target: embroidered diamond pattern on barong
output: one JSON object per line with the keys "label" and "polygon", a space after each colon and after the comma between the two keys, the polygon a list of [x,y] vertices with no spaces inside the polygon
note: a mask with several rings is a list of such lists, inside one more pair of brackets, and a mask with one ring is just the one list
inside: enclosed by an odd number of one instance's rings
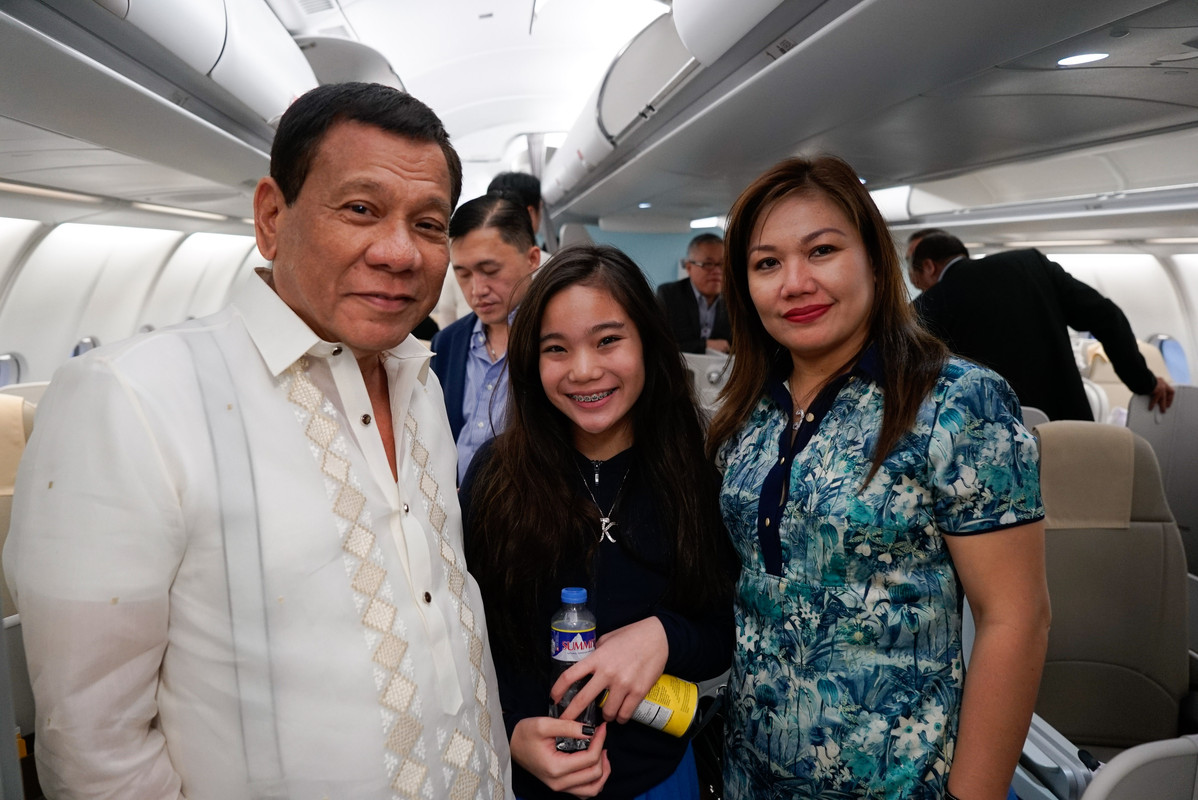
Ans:
{"label": "embroidered diamond pattern on barong", "polygon": [[373,596],[381,586],[386,576],[386,570],[371,562],[365,561],[359,568],[354,578],[352,585],[355,590],[367,596]]}
{"label": "embroidered diamond pattern on barong", "polygon": [[[498,755],[493,748],[491,719],[488,707],[489,689],[483,669],[483,643],[465,593],[465,578],[457,564],[457,556],[444,531],[447,516],[438,483],[431,473],[424,471],[420,479],[420,489],[429,504],[428,518],[439,540],[439,549],[448,571],[448,585],[459,610],[459,616],[470,637],[469,650],[476,701],[478,705],[478,726],[486,747],[485,760],[492,785],[491,796],[497,798],[504,795]],[[428,461],[428,450],[419,439],[418,423],[410,412],[405,419],[404,428],[411,442],[410,453],[414,462],[425,471]],[[465,766],[459,767],[450,760],[448,749],[443,756],[444,761],[460,770],[451,792],[451,798],[468,798],[477,790],[478,781]]]}
{"label": "embroidered diamond pattern on barong", "polygon": [[373,548],[375,538],[373,533],[359,525],[355,525],[345,539],[343,549],[347,552],[362,560],[366,559]]}
{"label": "embroidered diamond pattern on barong", "polygon": [[338,455],[327,451],[324,456],[323,469],[324,473],[338,482],[344,483],[348,478],[349,466],[349,462],[345,459]]}
{"label": "embroidered diamond pattern on barong", "polygon": [[339,429],[331,406],[327,407],[323,395],[307,375],[308,358],[302,357],[286,371],[291,384],[287,389],[288,399],[310,416],[302,422],[307,438],[315,445],[314,456],[328,482],[329,499],[337,516],[349,523],[342,537],[342,551],[354,562],[348,571],[350,585],[363,612],[361,619],[367,646],[372,648],[372,659],[386,673],[381,683],[379,702],[383,709],[385,743],[387,750],[395,756],[384,759],[383,767],[397,796],[406,800],[420,800],[428,769],[413,752],[424,728],[413,709],[417,686],[399,672],[408,644],[396,629],[398,622],[397,608],[382,595],[388,594],[387,572],[366,512],[366,498],[354,485],[350,462],[330,449],[338,439]]}
{"label": "embroidered diamond pattern on barong", "polygon": [[374,661],[391,670],[397,669],[402,661],[408,645],[406,641],[390,633],[386,633],[374,654]]}
{"label": "embroidered diamond pattern on barong", "polygon": [[370,601],[366,611],[362,618],[364,624],[382,633],[390,631],[396,615],[396,610],[393,605],[375,596]]}
{"label": "embroidered diamond pattern on barong", "polygon": [[391,786],[399,793],[414,797],[424,781],[427,770],[426,766],[409,761],[404,763],[398,772]]}

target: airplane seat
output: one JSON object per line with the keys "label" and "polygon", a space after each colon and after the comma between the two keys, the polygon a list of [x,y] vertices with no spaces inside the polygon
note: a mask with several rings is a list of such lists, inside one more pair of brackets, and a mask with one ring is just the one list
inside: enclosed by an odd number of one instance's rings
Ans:
{"label": "airplane seat", "polygon": [[1192,735],[1139,745],[1119,754],[1099,770],[1081,800],[1143,800],[1148,797],[1157,800],[1192,800],[1198,796],[1198,736]]}
{"label": "airplane seat", "polygon": [[1068,739],[1102,760],[1142,743],[1178,736],[1183,708],[1190,705],[1185,555],[1180,534],[1166,501],[1157,460],[1148,442],[1126,428],[1089,422],[1054,421],[1036,427],[1041,449],[1041,482],[1046,515],[1046,566],[1053,618],[1043,676],[1035,711]]}
{"label": "airplane seat", "polygon": [[[1118,408],[1128,408],[1132,393],[1117,376],[1100,342],[1095,341],[1089,344],[1087,354],[1089,370],[1083,375],[1105,390],[1110,410]],[[1144,357],[1148,367],[1154,374],[1165,378],[1173,383],[1177,382],[1170,372],[1160,351],[1157,347],[1146,342],[1137,342],[1139,350]],[[1107,415],[1100,416],[1095,415],[1095,421],[1106,421]]]}
{"label": "airplane seat", "polygon": [[594,244],[593,239],[587,230],[585,225],[580,223],[566,223],[561,226],[559,233],[559,243],[560,247],[564,247],[575,244]]}
{"label": "airplane seat", "polygon": [[28,382],[8,384],[0,387],[0,394],[5,394],[14,395],[25,399],[35,405],[39,402],[48,385],[49,381],[39,381],[35,382]]}
{"label": "airplane seat", "polygon": [[[32,430],[35,405],[19,396],[0,393],[0,553],[8,534],[14,486],[17,470],[28,437]],[[0,568],[0,599],[4,618],[18,613]]]}
{"label": "airplane seat", "polygon": [[683,353],[687,368],[692,380],[696,398],[700,406],[708,413],[713,413],[717,404],[718,394],[726,383],[731,370],[732,357],[726,354],[709,352],[705,354]]}
{"label": "airplane seat", "polygon": [[1094,421],[1105,422],[1110,414],[1110,405],[1106,391],[1103,387],[1088,378],[1082,377],[1082,383]]}
{"label": "airplane seat", "polygon": [[1022,406],[1022,421],[1025,427],[1030,429],[1050,420],[1048,416],[1043,410],[1030,406]]}
{"label": "airplane seat", "polygon": [[[1198,474],[1198,386],[1178,385],[1170,410],[1162,414],[1158,409],[1148,410],[1148,397],[1135,396],[1129,409],[1128,428],[1143,437],[1152,445],[1159,461],[1167,499],[1181,532],[1189,573],[1188,580],[1190,603],[1189,637],[1192,662],[1198,672],[1198,573],[1198,494],[1194,490]],[[1198,684],[1198,673],[1193,683]]]}
{"label": "airplane seat", "polygon": [[1149,343],[1159,349],[1173,383],[1186,385],[1191,384],[1191,375],[1187,358],[1183,347],[1179,341],[1166,334],[1157,334],[1149,338]]}
{"label": "airplane seat", "polygon": [[[0,393],[0,550],[1,554],[9,529],[13,491],[18,465],[23,454],[28,437],[32,430],[35,406],[28,399],[12,394]],[[3,648],[6,654],[9,694],[17,727],[26,735],[34,730],[34,702],[26,662],[19,616],[3,575],[2,564],[0,560],[0,604],[3,610]]]}

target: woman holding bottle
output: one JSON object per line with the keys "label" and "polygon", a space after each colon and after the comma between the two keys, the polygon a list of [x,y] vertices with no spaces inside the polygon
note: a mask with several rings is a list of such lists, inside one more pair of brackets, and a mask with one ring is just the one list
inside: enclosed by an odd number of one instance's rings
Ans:
{"label": "woman holding bottle", "polygon": [[[696,681],[716,676],[728,667],[732,644],[731,589],[735,561],[716,507],[719,475],[703,455],[702,425],[680,355],[644,275],[622,252],[609,247],[580,246],[563,249],[537,274],[513,322],[508,348],[510,396],[506,431],[478,453],[460,488],[468,563],[484,598],[514,764],[514,792],[527,800],[566,792],[581,797],[698,798],[694,761],[686,742],[628,720],[663,672]],[[553,681],[550,671],[549,627],[563,587],[584,587],[600,633],[594,652]],[[573,718],[604,691],[603,724],[590,731]],[[572,682],[589,679],[558,720],[547,715],[550,702],[560,700]],[[592,739],[588,750],[561,753],[555,746],[557,737]]]}

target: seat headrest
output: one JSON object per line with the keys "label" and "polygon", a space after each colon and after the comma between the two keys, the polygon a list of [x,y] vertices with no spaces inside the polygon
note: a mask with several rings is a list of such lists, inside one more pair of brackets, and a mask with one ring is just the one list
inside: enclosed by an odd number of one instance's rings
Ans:
{"label": "seat headrest", "polygon": [[1055,421],[1036,426],[1035,431],[1040,441],[1041,463],[1041,486],[1046,516],[1045,524],[1048,529],[1116,529],[1130,527],[1135,459],[1134,435],[1127,428],[1095,422]]}
{"label": "seat headrest", "polygon": [[28,440],[33,430],[36,407],[34,403],[24,399],[22,413],[25,439]]}

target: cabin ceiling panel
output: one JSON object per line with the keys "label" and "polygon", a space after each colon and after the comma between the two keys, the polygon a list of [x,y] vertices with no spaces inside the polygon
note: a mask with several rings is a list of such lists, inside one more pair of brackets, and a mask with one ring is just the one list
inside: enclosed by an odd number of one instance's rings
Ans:
{"label": "cabin ceiling panel", "polygon": [[[868,178],[886,183],[903,183],[949,175],[1038,154],[1073,149],[1093,144],[1098,133],[1105,139],[1134,137],[1167,128],[1198,124],[1198,109],[1127,98],[1071,96],[994,96],[990,97],[918,98],[872,119],[815,137],[803,143],[803,151],[830,151],[844,156]],[[859,166],[868,162],[876,163],[876,172]]]}
{"label": "cabin ceiling panel", "polygon": [[40,186],[47,186],[104,197],[165,204],[211,211],[240,217],[250,215],[251,197],[249,188],[232,187],[156,164],[151,164],[130,156],[12,120],[0,117],[0,178]]}
{"label": "cabin ceiling panel", "polygon": [[493,100],[512,96],[539,109],[537,127],[525,125],[522,132],[566,131],[583,111],[583,103],[620,47],[668,7],[653,0],[559,0],[545,4],[529,30],[533,1],[470,0],[430,3],[425,0],[341,0],[341,8],[360,40],[383,53],[411,93],[428,104],[441,116],[455,141],[462,141],[478,130],[493,126]]}
{"label": "cabin ceiling panel", "polygon": [[1104,145],[1050,157],[1001,165],[946,179],[916,184],[912,199],[911,214],[918,215],[931,212],[916,207],[916,201],[923,193],[944,199],[957,206],[971,207],[1015,203],[1092,193],[1150,189],[1169,186],[1198,184],[1198,128]]}
{"label": "cabin ceiling panel", "polygon": [[0,115],[43,131],[50,131],[133,157],[142,162],[191,175],[200,180],[250,188],[267,169],[267,155],[83,55],[16,20],[0,13],[0,75]]}
{"label": "cabin ceiling panel", "polygon": [[[1197,122],[1192,107],[1138,98],[1066,96],[935,97],[936,93],[1060,42],[1128,17],[1155,4],[1120,0],[1098,3],[1047,2],[961,3],[950,0],[927,0],[915,14],[910,4],[866,0],[682,124],[665,132],[619,164],[614,173],[634,172],[646,179],[664,170],[722,178],[736,188],[720,205],[726,208],[739,190],[777,159],[798,152],[827,151],[843,154],[877,187],[950,174],[1006,161]],[[602,170],[567,198],[559,213],[602,216],[639,184],[636,176],[613,182],[614,175]]]}
{"label": "cabin ceiling panel", "polygon": [[1167,68],[1146,66],[1058,69],[1054,71],[1000,68],[925,94],[952,99],[981,96],[1081,96],[1138,99],[1198,109],[1198,60]]}

